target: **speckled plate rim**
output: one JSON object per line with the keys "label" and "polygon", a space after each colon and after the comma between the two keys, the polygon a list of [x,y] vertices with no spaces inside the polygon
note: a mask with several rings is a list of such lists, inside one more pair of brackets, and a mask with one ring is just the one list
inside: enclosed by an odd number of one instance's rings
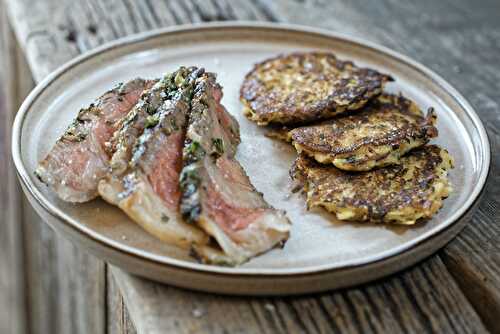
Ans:
{"label": "speckled plate rim", "polygon": [[[57,69],[40,82],[24,101],[17,114],[14,122],[12,134],[12,155],[18,176],[25,188],[39,205],[50,215],[73,229],[85,237],[126,256],[138,257],[144,260],[177,268],[219,274],[253,276],[279,276],[316,274],[322,272],[339,270],[363,266],[390,259],[400,254],[415,248],[452,225],[468,212],[484,188],[489,171],[491,154],[489,141],[484,126],[472,107],[462,95],[435,72],[408,57],[384,47],[365,40],[321,29],[280,23],[244,22],[222,22],[185,25],[155,30],[126,37],[101,46],[87,53],[81,55]],[[372,50],[412,67],[446,91],[465,112],[475,128],[479,137],[480,156],[478,181],[465,204],[447,219],[432,229],[412,240],[390,250],[382,252],[372,257],[350,261],[341,265],[334,265],[326,264],[305,268],[282,268],[276,269],[227,267],[213,266],[184,261],[165,256],[156,255],[121,244],[98,233],[80,224],[50,203],[37,188],[31,179],[22,161],[21,152],[21,134],[23,123],[30,108],[46,89],[62,75],[79,64],[110,50],[155,38],[161,35],[173,34],[187,32],[199,32],[226,29],[267,29],[309,34],[339,40]]]}

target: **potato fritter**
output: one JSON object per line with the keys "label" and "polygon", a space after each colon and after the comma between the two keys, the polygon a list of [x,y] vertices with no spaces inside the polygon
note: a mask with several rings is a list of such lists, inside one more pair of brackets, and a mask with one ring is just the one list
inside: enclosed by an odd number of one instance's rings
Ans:
{"label": "potato fritter", "polygon": [[340,61],[334,54],[326,52],[305,52],[283,55],[269,59],[257,64],[246,76],[240,90],[240,98],[245,106],[244,114],[259,125],[266,125],[270,123],[293,124],[320,120],[328,118],[348,110],[354,110],[360,108],[371,98],[381,93],[385,83],[393,79],[389,76],[372,69],[358,67],[349,61]]}
{"label": "potato fritter", "polygon": [[303,152],[321,163],[332,164],[341,169],[351,171],[366,171],[376,167],[399,163],[400,157],[412,149],[424,145],[432,138],[437,136],[438,132],[435,127],[436,115],[431,108],[425,117],[417,105],[412,101],[402,96],[384,93],[368,103],[364,108],[347,116],[341,116],[324,122],[320,124],[296,128],[290,131],[289,136],[298,152]]}
{"label": "potato fritter", "polygon": [[359,172],[355,173],[342,171],[332,166],[322,165],[302,154],[295,161],[290,172],[292,178],[302,184],[307,195],[307,207],[322,207],[334,214],[341,220],[356,221],[383,222],[410,225],[422,218],[431,218],[439,209],[442,205],[442,199],[448,196],[452,189],[447,178],[447,171],[453,167],[453,160],[447,151],[435,145],[427,145],[413,151],[401,159],[401,165],[394,165],[366,172]]}

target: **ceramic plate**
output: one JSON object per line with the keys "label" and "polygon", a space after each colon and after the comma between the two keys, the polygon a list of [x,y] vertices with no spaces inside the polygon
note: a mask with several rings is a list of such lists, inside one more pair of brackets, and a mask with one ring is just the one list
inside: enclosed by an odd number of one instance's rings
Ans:
{"label": "ceramic plate", "polygon": [[[109,44],[76,59],[62,67],[38,85],[25,101],[15,120],[13,135],[13,157],[23,188],[31,203],[47,223],[77,244],[89,250],[99,257],[128,271],[156,280],[183,287],[214,292],[237,294],[293,294],[319,291],[362,283],[402,269],[429,255],[454,237],[466,223],[483,188],[488,172],[490,156],[488,140],[484,128],[473,109],[460,94],[435,73],[406,57],[369,42],[315,29],[277,24],[218,24],[178,27],[134,36]],[[34,177],[33,172],[38,161],[45,155],[79,110],[116,83],[137,77],[154,78],[167,71],[173,70],[180,65],[197,65],[217,73],[224,90],[223,104],[240,122],[242,140],[237,156],[257,188],[274,207],[286,210],[293,224],[291,236],[284,249],[275,249],[236,268],[203,265],[196,262],[184,251],[162,243],[146,233],[118,209],[98,200],[76,205],[62,202]],[[408,228],[366,224],[349,224],[336,222],[332,216],[320,210],[307,212],[304,199],[298,194],[291,195],[291,182],[287,173],[296,153],[289,145],[265,137],[262,130],[243,116],[238,91],[244,76],[256,62],[281,53],[300,50],[326,50],[335,52],[338,56],[392,75],[397,81],[388,85],[387,91],[400,92],[416,101],[424,110],[431,106],[437,109],[439,136],[434,142],[448,149],[457,164],[450,175],[454,191],[437,215],[430,221]]]}

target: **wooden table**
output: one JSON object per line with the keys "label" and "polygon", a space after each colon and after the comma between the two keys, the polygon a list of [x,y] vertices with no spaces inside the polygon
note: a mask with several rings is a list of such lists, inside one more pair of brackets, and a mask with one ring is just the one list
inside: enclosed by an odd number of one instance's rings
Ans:
{"label": "wooden table", "polygon": [[[6,0],[2,10],[3,47],[0,52],[3,65],[0,100],[2,131],[2,154],[8,155],[9,129],[14,111],[33,85],[57,67],[81,53],[112,40],[135,33],[161,27],[193,22],[221,20],[250,20],[281,21],[321,27],[367,38],[408,55],[437,71],[469,99],[486,125],[492,146],[492,169],[484,197],[475,216],[459,236],[441,251],[408,270],[380,281],[354,288],[311,296],[278,298],[235,298],[193,292],[162,285],[130,275],[101,261],[56,235],[40,221],[22,198],[8,160],[2,159],[1,175],[2,184],[0,209],[4,217],[0,232],[0,332],[37,333],[232,333],[425,332],[500,332],[500,161],[500,2],[496,0],[397,1],[303,0],[288,1],[242,0],[152,0],[138,1]],[[5,11],[9,14],[10,28],[6,26]]]}

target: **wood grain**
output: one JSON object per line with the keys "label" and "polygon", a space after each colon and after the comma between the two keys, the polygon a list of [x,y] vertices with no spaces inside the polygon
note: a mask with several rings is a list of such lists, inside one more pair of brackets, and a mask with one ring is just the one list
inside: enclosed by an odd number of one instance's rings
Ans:
{"label": "wood grain", "polygon": [[25,297],[25,285],[24,276],[22,237],[23,233],[22,224],[22,212],[19,204],[21,196],[10,157],[10,130],[18,100],[18,96],[23,89],[23,84],[14,80],[18,61],[13,36],[7,24],[4,2],[0,0],[0,131],[0,153],[3,158],[0,161],[0,177],[2,184],[0,191],[0,210],[1,214],[0,227],[0,333],[17,333],[21,334],[28,333]]}
{"label": "wood grain", "polygon": [[122,295],[117,285],[116,280],[109,270],[107,272],[107,333],[112,334],[118,333],[125,334],[136,334],[137,332],[129,314]]}
{"label": "wood grain", "polygon": [[130,275],[115,267],[111,268],[125,300],[138,333],[286,333],[452,333],[470,333],[486,331],[477,315],[461,293],[438,257],[434,257],[421,265],[389,279],[358,288],[312,296],[283,298],[239,298],[193,292],[165,286]]}
{"label": "wood grain", "polygon": [[[319,11],[320,1],[272,1],[272,10],[282,14],[279,19],[291,22],[320,26],[343,32],[349,27],[355,27],[349,33],[360,35],[408,55],[435,70],[460,91],[472,104],[486,126],[491,145],[492,163],[486,192],[472,221],[456,239],[440,252],[440,256],[491,331],[500,333],[497,317],[500,312],[500,226],[500,156],[496,153],[500,151],[500,62],[500,21],[498,17],[500,6],[498,1],[479,1],[474,4],[466,0],[403,2],[389,0],[367,3],[360,1],[337,1],[336,5]],[[300,15],[300,9],[305,7],[314,15]]]}
{"label": "wood grain", "polygon": [[[403,2],[388,0],[374,2],[339,0],[333,2],[324,0],[234,1],[197,1],[149,0],[138,2],[122,0],[102,1],[10,0],[9,5],[11,19],[35,77],[39,80],[56,67],[78,54],[108,41],[137,32],[165,26],[190,22],[235,19],[275,20],[317,26],[367,38],[409,55],[437,71],[461,91],[472,103],[486,124],[494,153],[500,148],[500,69],[500,22],[498,18],[500,3],[492,0],[473,2],[462,0]],[[291,330],[302,332],[329,332],[334,331],[365,332],[424,331],[479,332],[485,329],[465,297],[464,293],[490,331],[500,332],[495,316],[500,313],[500,230],[496,224],[499,220],[500,158],[494,154],[490,181],[478,213],[460,236],[436,256],[400,276],[359,288],[319,296],[270,300],[231,298],[200,294],[163,286],[112,269],[139,333],[171,329],[186,332],[202,328],[215,332],[232,331],[285,332]],[[202,308],[200,319],[190,316],[198,308]],[[251,326],[242,328],[244,318]]]}
{"label": "wood grain", "polygon": [[31,333],[105,333],[106,301],[105,292],[105,266],[103,262],[77,248],[68,241],[59,236],[45,224],[41,220],[33,210],[28,202],[23,200],[23,211],[25,218],[25,230],[26,264],[29,293],[28,303],[29,319],[32,329]]}
{"label": "wood grain", "polygon": [[186,1],[170,0],[149,0],[141,1],[121,0],[101,1],[97,0],[77,1],[44,0],[42,1],[17,0],[8,2],[10,17],[19,40],[26,53],[35,80],[39,81],[57,67],[81,53],[109,41],[135,33],[162,27],[204,21],[227,20],[269,20],[274,18],[264,7],[258,5],[258,0],[190,0]]}
{"label": "wood grain", "polygon": [[[59,237],[38,217],[24,197],[21,197],[13,167],[10,167],[8,181],[9,221],[16,225],[17,235],[8,238],[19,247],[25,247],[15,250],[24,255],[13,268],[20,271],[15,278],[23,288],[18,294],[23,303],[22,320],[11,319],[20,327],[27,327],[30,333],[105,333],[105,289],[104,263],[88,255],[75,247],[66,240]],[[13,63],[7,67],[12,73],[6,82],[16,85],[8,94],[15,99],[8,113],[8,135],[10,140],[10,124],[17,109],[34,85],[32,77],[21,50],[12,43]],[[10,147],[6,153],[10,158]],[[14,288],[11,293],[16,294]]]}

